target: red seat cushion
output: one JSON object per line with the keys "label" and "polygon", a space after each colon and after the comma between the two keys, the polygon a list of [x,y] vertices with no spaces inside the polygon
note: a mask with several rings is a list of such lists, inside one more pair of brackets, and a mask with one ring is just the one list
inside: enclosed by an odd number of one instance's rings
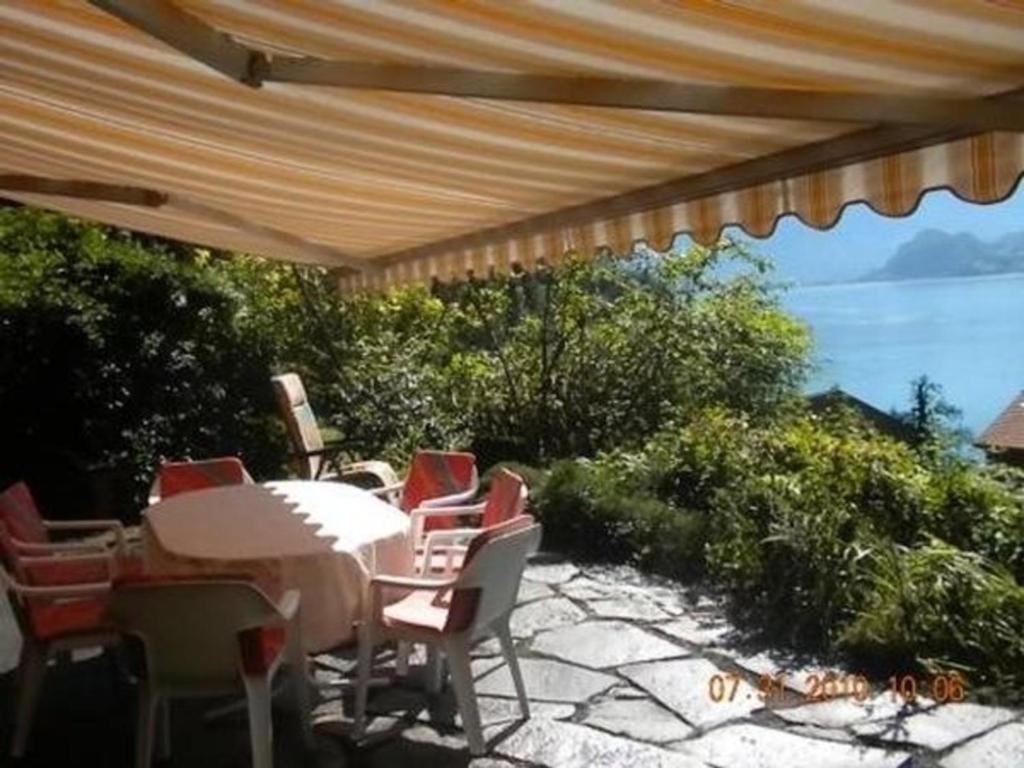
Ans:
{"label": "red seat cushion", "polygon": [[48,539],[48,534],[35,502],[27,485],[23,482],[18,482],[5,490],[0,496],[0,520],[5,524],[10,535],[17,540],[30,543],[46,543]]}
{"label": "red seat cushion", "polygon": [[[407,513],[418,507],[425,501],[468,491],[472,486],[475,467],[475,457],[470,453],[433,451],[419,451],[414,457],[404,484],[400,506]],[[426,518],[424,522],[424,530],[430,530],[455,527],[457,523],[455,518],[442,517],[438,518]]]}
{"label": "red seat cushion", "polygon": [[105,619],[107,603],[105,598],[91,597],[71,600],[53,602],[34,599],[30,601],[28,611],[34,633],[39,640],[48,640],[73,634],[83,634],[111,630]]}
{"label": "red seat cushion", "polygon": [[287,635],[285,627],[273,626],[252,629],[239,633],[239,639],[243,671],[247,674],[255,675],[266,674],[281,654],[286,644]]}
{"label": "red seat cushion", "polygon": [[181,493],[215,487],[247,483],[248,476],[241,461],[233,456],[207,460],[178,462],[167,462],[161,465],[159,472],[160,498],[165,499]]}
{"label": "red seat cushion", "polygon": [[481,521],[481,528],[488,528],[504,522],[524,513],[525,503],[523,496],[525,484],[521,477],[503,468],[492,477]]}
{"label": "red seat cushion", "polygon": [[27,582],[34,586],[53,586],[88,583],[105,582],[111,580],[110,565],[109,560],[97,558],[88,560],[68,559],[62,562],[34,563],[22,562],[22,568]]}

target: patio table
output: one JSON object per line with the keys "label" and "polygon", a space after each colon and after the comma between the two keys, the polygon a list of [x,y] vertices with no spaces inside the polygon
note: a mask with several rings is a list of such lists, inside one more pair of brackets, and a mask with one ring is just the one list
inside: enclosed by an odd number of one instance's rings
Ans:
{"label": "patio table", "polygon": [[282,481],[215,488],[181,494],[150,506],[143,515],[142,537],[147,569],[155,575],[246,574],[273,598],[290,589],[300,589],[303,642],[308,652],[320,652],[354,639],[354,623],[364,616],[369,578],[378,573],[413,575],[413,554],[408,516],[364,490],[337,482]]}

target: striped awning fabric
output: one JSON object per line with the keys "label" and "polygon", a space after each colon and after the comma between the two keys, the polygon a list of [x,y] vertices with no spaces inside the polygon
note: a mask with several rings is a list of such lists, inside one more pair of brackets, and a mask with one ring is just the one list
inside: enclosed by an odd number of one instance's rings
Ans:
{"label": "striped awning fabric", "polygon": [[[0,11],[0,196],[127,227],[207,245],[334,267],[346,289],[375,288],[555,262],[568,250],[626,252],[639,240],[661,250],[680,232],[707,243],[732,223],[757,236],[771,234],[780,215],[795,214],[812,227],[831,227],[846,204],[862,200],[884,215],[908,215],[926,190],[946,187],[968,201],[992,202],[1010,195],[1024,171],[1024,4],[979,0],[804,0],[666,3],[655,0],[459,0],[3,0]],[[696,86],[695,101],[678,104],[673,86]]]}

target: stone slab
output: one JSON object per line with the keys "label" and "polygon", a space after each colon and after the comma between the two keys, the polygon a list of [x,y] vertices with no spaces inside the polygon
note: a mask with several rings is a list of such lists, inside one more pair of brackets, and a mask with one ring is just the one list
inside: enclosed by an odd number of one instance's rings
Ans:
{"label": "stone slab", "polygon": [[736,664],[758,675],[770,675],[777,678],[784,674],[786,687],[804,694],[813,693],[816,697],[820,692],[819,684],[813,679],[822,680],[829,675],[841,681],[849,675],[847,671],[833,667],[808,659],[799,659],[787,654],[770,650],[752,654],[733,649],[724,650]]}
{"label": "stone slab", "polygon": [[588,602],[588,606],[597,616],[605,618],[627,619],[636,621],[651,622],[664,620],[670,618],[670,615],[654,603],[642,598],[637,597],[604,599]]}
{"label": "stone slab", "polygon": [[[483,696],[478,696],[477,700],[482,726],[487,727],[522,720],[522,714],[517,699]],[[535,701],[530,701],[531,719],[567,719],[573,717],[577,708],[572,703],[558,703]],[[462,727],[461,715],[457,715],[455,721],[458,727]]]}
{"label": "stone slab", "polygon": [[[692,724],[704,728],[745,716],[762,705],[757,689],[740,679],[730,700],[728,694],[719,702],[711,701],[709,683],[713,675],[725,675],[723,671],[707,660],[700,658],[692,658],[669,661],[660,661],[628,666],[620,669],[620,673],[637,685],[650,693],[653,697]],[[726,686],[727,693],[732,693],[733,685],[730,680]]]}
{"label": "stone slab", "polygon": [[554,656],[567,661],[598,669],[620,665],[688,655],[685,650],[643,629],[621,621],[592,621],[545,632],[536,636],[531,647],[534,652]]}
{"label": "stone slab", "polygon": [[815,768],[901,768],[911,756],[905,752],[811,738],[753,724],[737,724],[717,729],[701,737],[680,743],[674,747],[716,766],[752,768],[793,768],[797,766],[809,766]]}
{"label": "stone slab", "polygon": [[559,592],[563,595],[578,600],[593,600],[613,597],[618,591],[613,585],[605,584],[584,576],[575,578],[569,582],[559,585]]}
{"label": "stone slab", "polygon": [[524,579],[545,584],[561,584],[570,580],[579,573],[579,568],[572,563],[561,562],[559,563],[538,563],[528,565],[524,573]]}
{"label": "stone slab", "polygon": [[704,763],[693,757],[615,736],[580,725],[552,720],[531,720],[495,747],[495,751],[501,755],[531,764],[553,768],[629,768],[633,766],[647,768],[706,768]]}
{"label": "stone slab", "polygon": [[586,614],[578,607],[566,598],[558,597],[529,603],[515,610],[512,615],[510,625],[512,635],[516,638],[527,638],[539,631],[551,629],[563,626],[576,624],[586,619]]}
{"label": "stone slab", "polygon": [[845,728],[870,722],[914,714],[920,709],[906,704],[900,699],[894,699],[890,692],[877,694],[877,695],[863,702],[847,697],[809,703],[790,708],[773,710],[777,716],[791,723],[827,728]]}
{"label": "stone slab", "polygon": [[636,740],[662,744],[688,738],[695,730],[669,711],[648,699],[630,699],[607,699],[591,705],[583,724]]}
{"label": "stone slab", "polygon": [[495,656],[501,654],[501,648],[500,641],[495,637],[491,637],[476,643],[470,651],[470,655],[475,658],[480,657],[486,657]]}
{"label": "stone slab", "polygon": [[529,581],[525,579],[521,581],[517,597],[517,604],[524,604],[536,600],[553,596],[556,594],[552,588],[546,584],[535,581]]}
{"label": "stone slab", "polygon": [[733,626],[725,621],[700,619],[689,615],[684,615],[671,622],[657,625],[657,629],[671,636],[699,646],[713,646],[717,644],[725,637],[735,631]]}
{"label": "stone slab", "polygon": [[953,750],[940,764],[945,768],[1007,768],[1011,766],[1024,766],[1024,723],[1012,723],[998,728]]}
{"label": "stone slab", "polygon": [[923,711],[904,718],[871,722],[853,726],[853,731],[860,735],[895,743],[905,743],[923,746],[936,751],[940,751],[1016,718],[1018,713],[1008,709],[965,702],[947,704]]}
{"label": "stone slab", "polygon": [[[581,703],[608,689],[620,681],[613,676],[550,660],[521,658],[520,664],[529,700]],[[515,697],[515,690],[508,667],[503,665],[476,680],[476,692],[480,695]]]}

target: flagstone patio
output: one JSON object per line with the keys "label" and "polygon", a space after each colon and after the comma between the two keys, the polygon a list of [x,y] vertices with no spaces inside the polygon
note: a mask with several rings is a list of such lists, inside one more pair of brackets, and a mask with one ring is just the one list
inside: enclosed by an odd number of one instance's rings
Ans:
{"label": "flagstone patio", "polygon": [[[925,699],[912,706],[896,702],[879,685],[864,703],[849,697],[808,703],[805,678],[827,666],[749,645],[730,624],[715,598],[644,576],[631,569],[542,561],[528,568],[513,625],[532,709],[531,720],[522,722],[509,673],[493,640],[476,646],[473,665],[490,755],[474,760],[468,755],[450,690],[432,697],[422,691],[422,667],[415,664],[406,683],[374,690],[369,707],[374,714],[367,742],[357,748],[349,741],[352,653],[318,656],[313,667],[320,696],[315,713],[316,749],[303,752],[286,720],[276,730],[275,759],[278,766],[456,767],[549,766],[560,768],[618,768],[625,766],[696,768],[816,766],[991,768],[1024,764],[1024,712],[971,702],[939,706]],[[89,755],[89,765],[128,765],[131,750],[131,690],[116,681],[104,659],[90,659],[51,677],[28,765],[49,765]],[[208,724],[203,713],[209,705],[186,703],[174,707],[174,765],[246,766],[246,724],[241,715]],[[786,673],[792,689],[765,705],[758,691],[758,675]],[[708,682],[717,674],[727,682],[725,701],[712,702]],[[0,677],[0,693],[8,716],[12,675]],[[0,658],[10,660],[9,638]]]}

